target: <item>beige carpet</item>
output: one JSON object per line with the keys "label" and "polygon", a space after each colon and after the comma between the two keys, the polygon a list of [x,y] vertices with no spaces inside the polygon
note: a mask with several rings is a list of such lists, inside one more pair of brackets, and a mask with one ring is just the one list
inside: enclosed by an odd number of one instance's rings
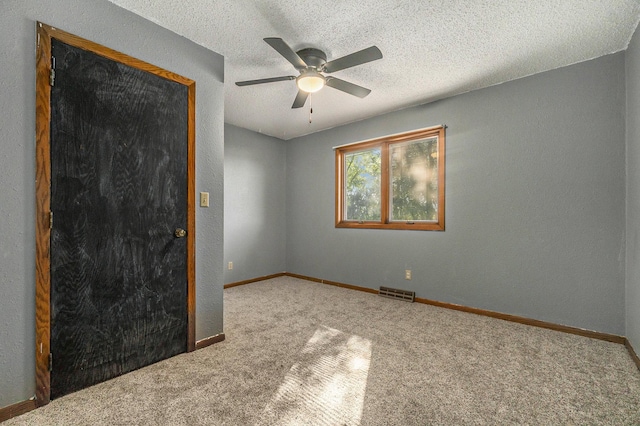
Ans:
{"label": "beige carpet", "polygon": [[9,421],[5,425],[397,425],[529,424],[533,425],[640,424],[640,373],[621,345],[430,306],[387,299],[380,296],[284,277],[225,290],[225,341],[190,354],[184,354],[59,399],[46,406]]}

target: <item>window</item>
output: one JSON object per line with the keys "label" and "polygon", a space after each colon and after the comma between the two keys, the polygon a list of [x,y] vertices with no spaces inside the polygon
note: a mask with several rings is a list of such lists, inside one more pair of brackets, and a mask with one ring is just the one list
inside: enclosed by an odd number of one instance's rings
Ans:
{"label": "window", "polygon": [[336,227],[390,229],[429,230],[444,230],[444,194],[445,126],[438,126],[336,148]]}

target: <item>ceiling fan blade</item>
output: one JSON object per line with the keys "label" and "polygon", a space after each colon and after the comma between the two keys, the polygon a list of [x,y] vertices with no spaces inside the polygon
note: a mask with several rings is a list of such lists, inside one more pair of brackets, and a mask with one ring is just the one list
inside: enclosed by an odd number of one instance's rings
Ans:
{"label": "ceiling fan blade", "polygon": [[299,90],[297,95],[292,106],[292,110],[294,108],[300,108],[304,106],[309,95],[309,93]]}
{"label": "ceiling fan blade", "polygon": [[277,77],[261,79],[244,81],[234,83],[238,86],[243,86],[274,82],[290,80],[295,80],[296,77],[292,76],[284,76],[280,77]]}
{"label": "ceiling fan blade", "polygon": [[342,57],[328,62],[323,67],[322,71],[330,73],[352,67],[376,60],[381,59],[383,56],[380,50],[375,45],[362,50]]}
{"label": "ceiling fan blade", "polygon": [[338,90],[340,90],[349,94],[362,98],[366,97],[371,91],[371,90],[355,84],[348,82],[344,80],[333,77],[326,77],[326,85]]}
{"label": "ceiling fan blade", "polygon": [[297,69],[302,69],[307,68],[307,64],[299,57],[297,53],[293,51],[289,45],[280,38],[264,38],[265,43],[266,42],[286,59]]}

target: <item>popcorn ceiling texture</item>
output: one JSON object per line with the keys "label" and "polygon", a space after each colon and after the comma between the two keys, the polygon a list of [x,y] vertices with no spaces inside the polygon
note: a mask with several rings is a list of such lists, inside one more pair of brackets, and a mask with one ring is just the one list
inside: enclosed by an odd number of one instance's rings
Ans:
{"label": "popcorn ceiling texture", "polygon": [[[464,0],[419,1],[411,0],[384,1],[378,0],[282,0],[277,2],[265,0],[216,1],[194,0],[109,0],[225,56],[225,122],[282,139],[288,139],[404,108],[625,50],[640,18],[640,3],[636,0]],[[360,99],[327,87],[312,97],[313,119],[309,124],[309,103],[297,110],[290,109],[297,90],[293,81],[288,81],[245,87],[234,86],[236,81],[298,74],[290,64],[262,40],[266,37],[281,37],[295,50],[310,46],[324,50],[330,60],[376,44],[385,57],[381,60],[338,72],[334,76],[373,89],[368,97]],[[425,125],[435,124],[425,119]]]}

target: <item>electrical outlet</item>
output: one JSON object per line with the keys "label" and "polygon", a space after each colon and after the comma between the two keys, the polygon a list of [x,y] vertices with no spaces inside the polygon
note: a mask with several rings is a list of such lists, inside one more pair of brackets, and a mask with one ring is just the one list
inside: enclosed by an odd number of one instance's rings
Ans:
{"label": "electrical outlet", "polygon": [[233,262],[229,261],[231,262],[228,262],[228,270],[232,270],[233,268]]}
{"label": "electrical outlet", "polygon": [[410,269],[406,269],[405,272],[405,279],[407,280],[411,280],[412,278],[412,271]]}

